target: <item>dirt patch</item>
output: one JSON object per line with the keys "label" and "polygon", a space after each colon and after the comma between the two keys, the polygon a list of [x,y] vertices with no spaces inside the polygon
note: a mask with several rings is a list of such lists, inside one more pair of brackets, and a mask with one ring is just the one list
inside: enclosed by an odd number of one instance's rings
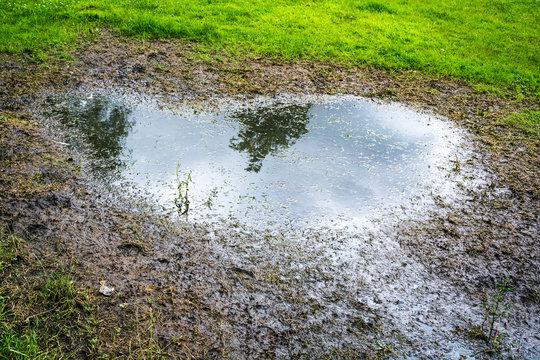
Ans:
{"label": "dirt patch", "polygon": [[[315,63],[286,63],[270,59],[238,59],[196,51],[194,45],[171,41],[138,41],[121,38],[107,31],[99,41],[85,44],[72,56],[76,60],[44,64],[29,63],[19,58],[1,55],[4,66],[0,71],[0,105],[2,109],[0,140],[0,157],[2,169],[0,176],[0,225],[29,240],[29,251],[37,256],[76,266],[80,283],[97,293],[101,279],[117,289],[113,298],[97,297],[105,324],[101,352],[121,356],[138,344],[130,342],[138,326],[152,326],[164,355],[183,358],[323,357],[343,358],[396,356],[415,352],[415,345],[403,344],[392,331],[386,331],[377,311],[353,298],[339,299],[355,310],[356,319],[342,325],[346,334],[324,333],[324,322],[309,322],[310,318],[330,313],[315,301],[295,295],[295,288],[280,281],[280,277],[270,271],[240,267],[236,264],[225,264],[207,243],[205,229],[184,227],[143,211],[127,211],[99,200],[102,194],[92,189],[77,172],[77,163],[56,144],[30,116],[24,114],[44,92],[117,87],[160,97],[165,102],[208,99],[217,96],[292,93],[325,94],[352,94],[406,103],[449,117],[473,133],[476,144],[482,153],[473,161],[492,170],[494,180],[489,186],[457,205],[439,204],[444,211],[435,213],[424,223],[400,223],[395,230],[399,243],[435,275],[447,280],[481,302],[493,295],[494,283],[508,277],[516,288],[510,298],[519,315],[512,319],[512,326],[540,329],[536,315],[540,305],[538,226],[539,220],[539,140],[505,124],[504,117],[511,112],[540,109],[540,104],[533,94],[506,93],[498,96],[446,78],[436,78],[415,72],[390,73],[383,70]],[[330,349],[331,337],[339,337],[343,340]]]}

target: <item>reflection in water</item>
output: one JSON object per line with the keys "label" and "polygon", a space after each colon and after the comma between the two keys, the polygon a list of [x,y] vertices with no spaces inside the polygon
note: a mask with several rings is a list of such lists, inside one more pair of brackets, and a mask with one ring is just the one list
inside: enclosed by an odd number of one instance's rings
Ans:
{"label": "reflection in water", "polygon": [[305,98],[292,102],[264,101],[245,104],[233,102],[217,114],[210,112],[193,113],[190,108],[171,113],[136,99],[90,95],[85,98],[50,99],[49,107],[60,121],[73,129],[67,140],[71,144],[84,147],[90,156],[89,167],[99,178],[120,186],[144,192],[167,208],[172,208],[178,195],[178,179],[174,173],[179,165],[182,174],[192,174],[189,192],[190,220],[217,223],[234,219],[258,229],[271,228],[293,221],[296,226],[314,226],[359,223],[391,207],[407,203],[446,185],[440,167],[446,166],[448,157],[459,140],[445,124],[430,117],[396,105],[382,105],[354,97]]}
{"label": "reflection in water", "polygon": [[102,174],[113,172],[119,172],[125,165],[121,157],[123,151],[125,146],[125,140],[129,132],[133,125],[133,121],[129,117],[132,111],[126,104],[116,102],[112,103],[108,98],[99,96],[90,98],[68,106],[62,106],[62,103],[55,107],[55,113],[58,115],[61,122],[69,127],[77,129],[78,135],[82,136],[84,143],[89,147],[90,154],[94,160],[91,165],[93,171],[97,171]]}
{"label": "reflection in water", "polygon": [[249,155],[249,164],[245,170],[258,173],[261,169],[263,160],[269,155],[274,155],[278,152],[286,149],[293,145],[300,137],[308,132],[307,126],[311,117],[309,113],[312,104],[302,105],[288,105],[286,106],[277,104],[273,107],[264,107],[252,109],[246,109],[232,113],[228,117],[239,122],[241,126],[238,136],[233,137],[230,141],[230,147],[240,152],[247,152]]}

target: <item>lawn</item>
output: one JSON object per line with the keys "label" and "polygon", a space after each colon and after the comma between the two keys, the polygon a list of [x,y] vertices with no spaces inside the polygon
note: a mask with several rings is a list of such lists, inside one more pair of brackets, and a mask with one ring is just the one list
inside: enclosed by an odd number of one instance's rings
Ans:
{"label": "lawn", "polygon": [[478,83],[537,91],[539,70],[540,38],[540,4],[535,0],[451,0],[447,1],[403,0],[370,1],[360,0],[304,0],[300,1],[238,0],[38,0],[5,0],[0,3],[0,52],[21,53],[32,59],[43,60],[54,54],[66,54],[88,35],[98,34],[102,27],[112,28],[127,36],[183,39],[197,43],[200,48],[240,56],[271,56],[287,61],[300,59],[357,65],[367,65],[392,70],[413,69],[435,75],[443,75]]}

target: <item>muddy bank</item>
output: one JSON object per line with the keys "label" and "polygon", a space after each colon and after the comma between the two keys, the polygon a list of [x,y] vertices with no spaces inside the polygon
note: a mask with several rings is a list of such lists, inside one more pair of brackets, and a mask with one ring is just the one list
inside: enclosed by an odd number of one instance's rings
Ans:
{"label": "muddy bank", "polygon": [[[439,329],[413,329],[414,334],[405,334],[384,307],[400,306],[391,296],[376,297],[377,279],[365,293],[352,293],[346,288],[347,278],[342,283],[329,279],[333,264],[326,258],[291,257],[291,263],[301,260],[307,265],[288,274],[272,261],[260,262],[255,249],[235,250],[242,242],[229,233],[209,236],[206,229],[174,223],[141,209],[133,211],[113,206],[77,172],[77,161],[50,138],[58,135],[45,132],[27,112],[42,92],[117,86],[143,94],[155,95],[171,105],[180,100],[198,101],[216,96],[292,93],[344,93],[401,101],[447,116],[474,133],[479,155],[463,167],[485,166],[493,174],[491,183],[457,204],[441,204],[426,222],[400,222],[386,232],[410,256],[403,260],[392,248],[383,250],[392,272],[380,275],[399,283],[400,290],[408,287],[393,262],[401,261],[429,283],[428,292],[442,282],[448,290],[433,294],[439,300],[454,301],[449,307],[459,307],[460,302],[482,302],[494,296],[494,283],[508,276],[515,289],[508,296],[514,312],[505,329],[514,343],[526,337],[531,347],[522,350],[530,359],[539,354],[538,321],[539,296],[538,195],[539,184],[538,141],[504,125],[503,116],[511,111],[540,108],[534,96],[498,97],[446,79],[433,78],[413,72],[391,74],[380,70],[306,63],[287,64],[262,58],[243,61],[195,52],[189,45],[172,42],[135,42],[105,34],[101,41],[89,44],[73,55],[76,61],[43,66],[4,56],[0,77],[3,118],[1,140],[1,223],[12,231],[31,239],[28,250],[39,256],[54,258],[59,262],[75,264],[83,284],[97,291],[100,280],[106,280],[118,290],[114,298],[99,297],[105,324],[103,352],[120,356],[129,352],[130,327],[121,325],[137,315],[150,322],[150,309],[159,315],[154,318],[156,333],[166,356],[205,358],[303,358],[364,358],[412,356],[439,358],[451,353],[472,354],[485,346],[481,338],[472,338],[471,332],[482,320],[480,308],[471,313],[451,310],[431,313]],[[268,242],[282,258],[295,251],[278,238]],[[445,326],[445,316],[470,316],[450,321],[451,327]],[[519,356],[517,345],[503,356]],[[357,248],[368,254],[370,244]],[[434,343],[420,345],[426,336]],[[116,335],[114,328],[129,329]],[[312,284],[324,284],[314,292]]]}

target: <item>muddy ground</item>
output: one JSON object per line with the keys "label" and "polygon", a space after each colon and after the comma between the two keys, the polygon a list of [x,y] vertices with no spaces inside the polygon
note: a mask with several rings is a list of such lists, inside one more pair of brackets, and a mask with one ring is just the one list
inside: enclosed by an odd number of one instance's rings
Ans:
{"label": "muddy ground", "polygon": [[[79,283],[93,290],[100,307],[102,346],[96,354],[83,345],[77,347],[77,359],[105,354],[122,358],[142,343],[134,340],[133,319],[140,319],[142,326],[151,326],[163,357],[181,358],[393,358],[410,356],[418,358],[444,358],[450,350],[432,343],[423,348],[421,333],[411,336],[387,323],[382,313],[333,284],[331,294],[351,312],[345,319],[321,302],[307,296],[300,284],[283,280],[274,268],[243,267],[223,255],[208,240],[206,229],[174,222],[142,209],[130,209],[106,200],[107,196],[80,172],[80,159],[57,143],[61,136],[47,128],[47,121],[30,114],[43,94],[115,87],[161,98],[164,103],[201,100],[227,96],[292,93],[313,94],[352,94],[384,100],[398,101],[448,117],[470,132],[478,155],[467,166],[483,166],[491,175],[489,185],[456,204],[442,204],[426,221],[404,221],[391,228],[391,236],[408,255],[432,274],[480,304],[496,294],[495,282],[507,278],[515,289],[506,296],[514,311],[508,322],[508,331],[524,330],[536,345],[522,351],[510,341],[500,355],[479,352],[476,357],[539,358],[540,306],[539,179],[539,140],[505,124],[504,116],[513,111],[540,110],[540,103],[534,94],[522,94],[509,89],[498,96],[450,79],[430,76],[412,71],[394,72],[360,67],[304,62],[285,63],[267,58],[244,60],[198,51],[194,45],[171,41],[130,41],[105,31],[99,40],[86,43],[72,53],[73,61],[60,60],[43,64],[29,63],[22,57],[1,55],[0,84],[1,129],[0,136],[0,226],[26,239],[28,251],[35,256],[75,267]],[[468,343],[472,353],[486,348],[476,319],[459,319],[445,337]],[[312,263],[313,272],[306,271],[304,280],[325,281],[325,270]],[[112,298],[98,295],[99,281],[104,279],[117,290]]]}

